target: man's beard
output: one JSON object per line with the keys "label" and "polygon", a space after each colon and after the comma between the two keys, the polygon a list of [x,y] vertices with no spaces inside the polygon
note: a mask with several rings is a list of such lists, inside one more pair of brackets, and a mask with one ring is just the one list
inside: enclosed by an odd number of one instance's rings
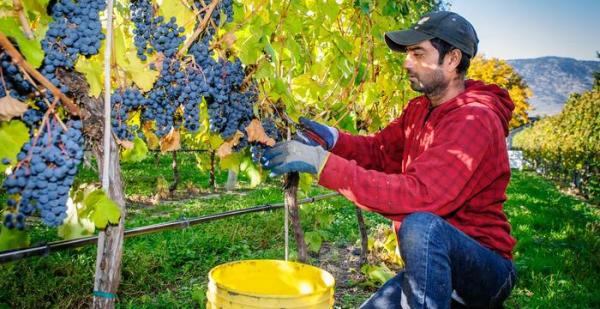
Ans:
{"label": "man's beard", "polygon": [[432,73],[428,78],[419,78],[415,75],[411,75],[417,80],[411,80],[410,82],[411,88],[415,91],[422,93],[429,97],[437,95],[441,93],[448,87],[449,81],[445,80],[441,69],[435,69]]}

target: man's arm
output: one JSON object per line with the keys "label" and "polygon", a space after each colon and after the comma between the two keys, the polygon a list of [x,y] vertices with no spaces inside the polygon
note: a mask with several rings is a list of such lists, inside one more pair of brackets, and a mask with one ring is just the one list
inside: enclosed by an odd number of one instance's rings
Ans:
{"label": "man's arm", "polygon": [[[473,190],[467,184],[479,164],[483,160],[492,139],[490,117],[495,117],[486,112],[470,113],[460,112],[449,116],[438,125],[441,129],[435,136],[431,147],[408,165],[406,174],[389,174],[364,168],[359,163],[335,154],[330,155],[320,175],[319,184],[339,192],[362,208],[380,213],[385,216],[393,217],[419,211],[427,211],[443,216],[452,212],[462,205],[469,194],[459,194],[464,190]],[[370,145],[376,145],[373,141]]]}
{"label": "man's arm", "polygon": [[384,171],[385,162],[396,161],[401,161],[402,157],[402,149],[404,145],[404,130],[402,126],[402,116],[392,122],[382,130],[372,135],[364,136],[356,135],[340,132],[338,140],[331,152],[336,155],[348,160],[354,160],[357,165],[365,169],[380,171]]}

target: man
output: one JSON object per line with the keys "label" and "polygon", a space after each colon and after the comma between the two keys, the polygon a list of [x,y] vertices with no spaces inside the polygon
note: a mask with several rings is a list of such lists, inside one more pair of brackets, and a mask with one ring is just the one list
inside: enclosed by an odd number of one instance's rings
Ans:
{"label": "man", "polygon": [[476,54],[478,39],[472,24],[453,12],[433,12],[424,16],[408,30],[386,33],[385,41],[392,50],[406,53],[405,66],[413,89],[425,94],[410,101],[402,115],[381,131],[371,136],[353,136],[307,119],[300,120],[308,130],[298,136],[299,141],[283,142],[265,152],[262,163],[276,175],[294,171],[318,174],[319,184],[339,192],[363,209],[377,212],[393,220],[398,236],[399,248],[406,267],[386,284],[364,304],[362,308],[448,308],[455,305],[476,308],[500,308],[514,286],[516,275],[511,253],[516,242],[510,235],[510,226],[502,209],[510,176],[505,139],[514,106],[507,91],[495,86],[464,79],[471,58]]}

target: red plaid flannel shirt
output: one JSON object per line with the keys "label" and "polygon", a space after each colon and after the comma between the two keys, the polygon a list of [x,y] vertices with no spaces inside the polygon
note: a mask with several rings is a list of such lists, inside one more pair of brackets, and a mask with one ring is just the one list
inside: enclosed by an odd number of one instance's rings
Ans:
{"label": "red plaid flannel shirt", "polygon": [[510,225],[503,211],[503,203],[506,199],[505,192],[511,176],[505,139],[514,106],[506,90],[477,81],[467,80],[465,92],[431,110],[429,100],[423,96],[411,100],[402,114],[383,130],[371,136],[354,136],[341,132],[338,140],[320,174],[319,184],[339,192],[361,208],[379,213],[393,220],[397,230],[404,216],[416,212],[429,212],[439,215],[463,232],[506,258],[512,259],[512,250],[516,241],[510,234]]}

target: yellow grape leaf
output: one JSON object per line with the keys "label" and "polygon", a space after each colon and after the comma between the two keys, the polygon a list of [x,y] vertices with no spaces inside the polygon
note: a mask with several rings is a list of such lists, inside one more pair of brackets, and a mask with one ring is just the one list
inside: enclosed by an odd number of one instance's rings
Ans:
{"label": "yellow grape leaf", "polygon": [[96,55],[89,58],[85,57],[79,57],[75,65],[76,70],[84,75],[90,87],[90,96],[98,97],[102,91],[104,79],[103,74],[103,51]]}
{"label": "yellow grape leaf", "polygon": [[172,128],[170,132],[160,140],[160,148],[162,153],[166,152],[179,150],[181,148],[180,141],[180,135],[179,131]]}
{"label": "yellow grape leaf", "polygon": [[185,4],[192,3],[192,1],[184,1],[176,0],[178,1],[168,0],[158,0],[157,2],[159,6],[158,15],[160,16],[164,16],[164,20],[168,22],[172,16],[176,18],[176,24],[180,27],[184,27],[185,31],[183,34],[185,35],[187,40],[189,40],[194,30],[196,23],[196,16],[191,8]]}
{"label": "yellow grape leaf", "polygon": [[12,118],[20,116],[28,109],[28,104],[22,102],[8,95],[0,98],[0,121],[10,121]]}
{"label": "yellow grape leaf", "polygon": [[244,136],[244,134],[238,130],[230,139],[226,141],[219,147],[217,151],[217,155],[221,158],[222,158],[232,153],[233,153],[233,147],[238,144],[239,140]]}
{"label": "yellow grape leaf", "polygon": [[275,140],[267,135],[264,130],[261,123],[258,119],[253,119],[249,125],[245,129],[247,133],[249,143],[255,141],[266,145],[271,146],[275,145]]}
{"label": "yellow grape leaf", "polygon": [[214,149],[218,149],[224,142],[220,135],[219,134],[215,134],[208,132],[209,136],[208,140],[211,148]]}
{"label": "yellow grape leaf", "polygon": [[242,162],[243,158],[243,154],[241,153],[232,153],[222,157],[219,161],[221,170],[230,170],[236,173],[239,173],[240,169],[240,163]]}
{"label": "yellow grape leaf", "polygon": [[124,31],[128,28],[125,27],[113,27],[113,39],[114,41],[113,56],[118,66],[122,67],[128,63],[126,54],[128,50],[128,46],[133,46],[133,43],[131,39],[127,40],[127,37]]}
{"label": "yellow grape leaf", "polygon": [[155,70],[150,70],[149,65],[142,62],[137,56],[136,52],[132,51],[128,51],[126,64],[120,66],[125,70],[129,79],[133,80],[133,81],[141,90],[145,92],[151,90],[155,81],[159,75],[159,71]]}

